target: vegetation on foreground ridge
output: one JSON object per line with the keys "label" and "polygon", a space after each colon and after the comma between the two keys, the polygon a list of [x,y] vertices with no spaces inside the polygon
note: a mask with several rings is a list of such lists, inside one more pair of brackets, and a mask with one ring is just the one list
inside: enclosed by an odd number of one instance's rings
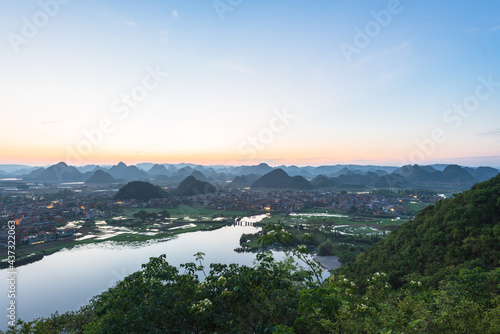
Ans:
{"label": "vegetation on foreground ridge", "polygon": [[425,333],[433,332],[452,333],[498,333],[500,329],[500,270],[486,272],[480,269],[470,270],[464,269],[458,275],[450,276],[442,282],[437,289],[427,290],[418,282],[413,282],[407,287],[395,290],[389,285],[387,273],[375,273],[368,281],[362,294],[356,284],[342,275],[333,275],[323,282],[315,280],[314,269],[303,270],[290,259],[279,262],[274,261],[269,253],[261,253],[253,267],[233,265],[212,264],[205,278],[203,266],[198,263],[189,263],[181,266],[181,271],[167,263],[164,256],[153,258],[141,270],[127,277],[116,286],[96,297],[89,304],[78,311],[58,314],[28,322],[18,321],[15,329],[9,329],[7,333],[213,333],[398,333],[406,332]]}

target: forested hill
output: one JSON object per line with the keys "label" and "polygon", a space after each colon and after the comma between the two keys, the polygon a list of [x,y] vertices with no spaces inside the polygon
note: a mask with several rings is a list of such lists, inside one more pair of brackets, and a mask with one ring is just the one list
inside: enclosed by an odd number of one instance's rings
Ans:
{"label": "forested hill", "polygon": [[286,172],[281,169],[276,169],[264,175],[253,183],[251,187],[255,189],[259,188],[290,189],[301,189],[301,190],[313,188],[310,182],[305,179],[304,177],[300,176],[290,177]]}
{"label": "forested hill", "polygon": [[117,193],[114,198],[117,200],[127,200],[134,199],[143,201],[147,201],[151,199],[158,198],[164,198],[170,195],[160,187],[152,184],[148,182],[138,181],[132,181],[123,186]]}
{"label": "forested hill", "polygon": [[394,287],[399,287],[412,281],[419,281],[428,286],[436,287],[439,281],[444,279],[446,275],[458,273],[459,269],[480,267],[489,270],[500,267],[500,174],[491,179],[475,185],[469,190],[463,192],[450,199],[439,201],[423,210],[411,221],[401,225],[398,229],[390,234],[367,252],[359,255],[354,262],[338,270],[361,283],[377,272],[384,272],[389,274],[390,281]]}
{"label": "forested hill", "polygon": [[213,193],[217,190],[215,186],[207,182],[201,181],[197,179],[193,176],[188,176],[180,183],[175,193],[180,196],[191,196],[208,193]]}

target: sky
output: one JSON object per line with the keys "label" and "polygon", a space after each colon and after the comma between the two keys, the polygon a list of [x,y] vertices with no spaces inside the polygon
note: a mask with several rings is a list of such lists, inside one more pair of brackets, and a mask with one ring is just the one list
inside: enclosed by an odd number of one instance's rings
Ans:
{"label": "sky", "polygon": [[470,166],[500,166],[500,1],[473,1],[387,0],[365,1],[163,0],[159,1],[77,0],[0,0],[0,163],[43,165],[64,161],[73,165],[152,162],[245,165],[265,162],[274,165],[374,164],[399,166],[409,164],[455,163]]}

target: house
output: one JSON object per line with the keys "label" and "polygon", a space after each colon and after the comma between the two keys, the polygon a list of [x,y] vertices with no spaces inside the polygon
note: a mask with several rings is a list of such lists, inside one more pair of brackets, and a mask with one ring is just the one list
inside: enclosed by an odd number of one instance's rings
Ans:
{"label": "house", "polygon": [[44,243],[45,241],[45,232],[39,232],[39,233],[32,235],[28,236],[28,242],[30,245]]}
{"label": "house", "polygon": [[57,239],[57,234],[54,232],[45,232],[45,242],[54,241]]}
{"label": "house", "polygon": [[62,229],[64,228],[61,228],[57,230],[57,234],[59,239],[61,239],[73,236],[75,231],[74,229],[68,228]]}

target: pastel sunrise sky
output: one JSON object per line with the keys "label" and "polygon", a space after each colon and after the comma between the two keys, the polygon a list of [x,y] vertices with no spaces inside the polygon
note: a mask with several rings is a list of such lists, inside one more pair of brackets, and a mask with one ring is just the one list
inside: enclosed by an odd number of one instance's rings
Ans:
{"label": "pastel sunrise sky", "polygon": [[315,165],[343,163],[388,165],[454,163],[471,166],[500,166],[500,2],[496,0],[468,1],[395,0],[367,1],[163,0],[159,1],[77,0],[0,0],[0,163],[50,164],[62,161],[76,165],[150,162],[167,163],[231,164],[236,165],[266,162],[272,165]]}

